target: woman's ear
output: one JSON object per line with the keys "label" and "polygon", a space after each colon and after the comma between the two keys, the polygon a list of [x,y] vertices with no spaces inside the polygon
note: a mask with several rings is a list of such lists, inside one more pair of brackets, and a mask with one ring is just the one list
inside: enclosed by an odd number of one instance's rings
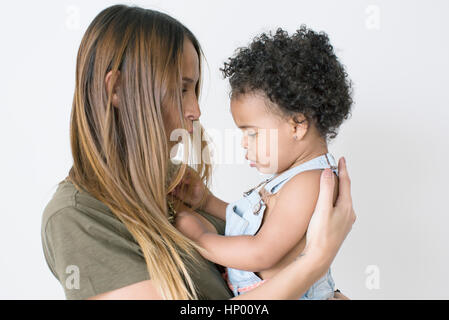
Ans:
{"label": "woman's ear", "polygon": [[120,71],[115,72],[114,74],[112,70],[107,73],[107,74],[105,78],[105,81],[107,93],[112,92],[112,104],[114,107],[118,107],[119,103],[119,99],[118,94],[120,86]]}
{"label": "woman's ear", "polygon": [[308,122],[304,115],[301,114],[290,118],[289,123],[291,125],[292,131],[292,136],[294,140],[298,141],[302,139],[307,132],[308,128]]}

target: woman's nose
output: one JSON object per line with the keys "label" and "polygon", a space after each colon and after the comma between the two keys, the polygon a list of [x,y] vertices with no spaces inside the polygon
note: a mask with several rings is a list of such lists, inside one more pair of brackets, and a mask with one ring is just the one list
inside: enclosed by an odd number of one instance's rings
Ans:
{"label": "woman's nose", "polygon": [[184,112],[185,116],[186,119],[190,121],[188,121],[189,128],[192,124],[192,122],[199,119],[201,115],[201,113],[198,102],[197,101],[194,103],[190,104],[188,108],[186,108]]}

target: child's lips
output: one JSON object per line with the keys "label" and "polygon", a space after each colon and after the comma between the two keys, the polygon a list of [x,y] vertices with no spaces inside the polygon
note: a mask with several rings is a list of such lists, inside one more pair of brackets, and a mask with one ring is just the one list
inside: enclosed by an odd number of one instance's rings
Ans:
{"label": "child's lips", "polygon": [[249,161],[249,165],[252,167],[255,167],[256,166],[256,162],[255,161],[249,160],[248,156],[246,154],[245,159]]}

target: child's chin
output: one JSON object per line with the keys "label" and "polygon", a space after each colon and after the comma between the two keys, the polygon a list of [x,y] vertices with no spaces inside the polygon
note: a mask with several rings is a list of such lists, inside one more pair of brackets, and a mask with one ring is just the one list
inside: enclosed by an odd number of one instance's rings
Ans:
{"label": "child's chin", "polygon": [[268,165],[267,166],[263,166],[258,164],[255,166],[254,166],[260,173],[265,174],[272,174],[277,173],[277,169],[276,167],[272,167]]}

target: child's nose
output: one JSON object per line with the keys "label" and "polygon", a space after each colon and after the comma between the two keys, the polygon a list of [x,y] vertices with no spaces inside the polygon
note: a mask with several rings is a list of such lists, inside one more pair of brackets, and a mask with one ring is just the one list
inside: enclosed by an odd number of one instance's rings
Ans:
{"label": "child's nose", "polygon": [[246,134],[243,134],[243,136],[241,140],[241,145],[243,149],[248,149],[248,139]]}

